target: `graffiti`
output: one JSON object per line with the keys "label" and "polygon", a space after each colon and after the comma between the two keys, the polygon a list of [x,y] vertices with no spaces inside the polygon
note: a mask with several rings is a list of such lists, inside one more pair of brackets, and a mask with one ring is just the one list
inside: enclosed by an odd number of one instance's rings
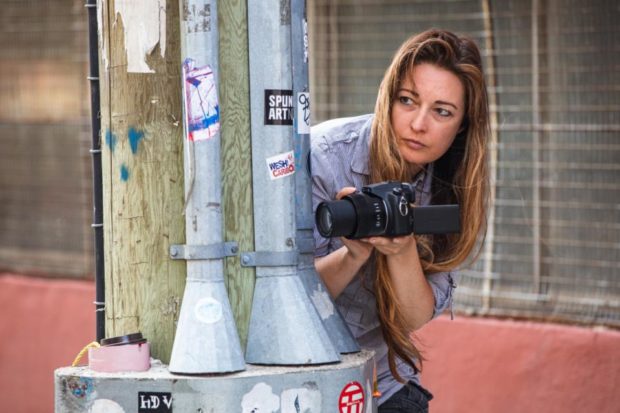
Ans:
{"label": "graffiti", "polygon": [[136,154],[138,149],[138,145],[140,141],[144,138],[144,133],[133,128],[130,128],[128,132],[128,137],[131,149],[132,154]]}
{"label": "graffiti", "polygon": [[310,100],[308,92],[303,92],[298,94],[297,119],[297,134],[310,134]]}
{"label": "graffiti", "polygon": [[112,153],[114,152],[117,140],[116,136],[108,129],[105,134],[105,141],[109,148]]}
{"label": "graffiti", "polygon": [[123,182],[127,182],[127,181],[129,177],[129,170],[125,164],[122,164],[120,168],[120,177]]}

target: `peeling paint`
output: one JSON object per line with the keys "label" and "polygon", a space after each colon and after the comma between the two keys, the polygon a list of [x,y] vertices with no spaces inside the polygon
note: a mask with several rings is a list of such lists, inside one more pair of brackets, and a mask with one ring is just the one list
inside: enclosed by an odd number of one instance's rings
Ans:
{"label": "peeling paint", "polygon": [[366,381],[366,389],[365,387],[366,393],[366,399],[370,402],[366,403],[366,409],[365,413],[373,413],[373,402],[372,404],[373,396],[372,391],[373,387],[372,387],[369,379],[367,376]]}
{"label": "peeling paint", "polygon": [[124,408],[114,401],[107,399],[97,399],[88,411],[90,413],[125,413]]}
{"label": "peeling paint", "polygon": [[159,43],[160,48],[161,58],[165,57],[166,44],[166,0],[148,1],[116,0],[115,5],[116,12],[122,19],[124,29],[125,47],[127,55],[127,72],[142,73],[154,73],[154,70],[150,68],[146,62],[146,56],[152,53]]}
{"label": "peeling paint", "polygon": [[103,29],[103,11],[106,7],[106,0],[97,0],[97,14],[98,32],[99,46],[102,63],[106,71],[108,70],[109,66],[108,60],[107,58],[105,37],[103,35],[104,30]]}
{"label": "peeling paint", "polygon": [[242,413],[274,413],[278,411],[280,406],[280,399],[277,395],[273,394],[272,387],[263,382],[256,384],[252,389],[252,390],[244,395],[241,403]]}
{"label": "peeling paint", "polygon": [[202,322],[208,324],[213,324],[218,322],[222,319],[223,315],[223,310],[222,305],[219,301],[212,297],[206,297],[199,300],[196,304],[194,308],[194,314],[197,319]]}
{"label": "peeling paint", "polygon": [[318,389],[298,388],[284,390],[281,395],[281,413],[298,413],[317,412],[321,412],[321,394]]}
{"label": "peeling paint", "polygon": [[325,320],[330,317],[334,314],[334,306],[328,294],[328,292],[323,289],[321,284],[319,282],[317,285],[317,289],[313,292],[311,297],[310,297],[322,320]]}

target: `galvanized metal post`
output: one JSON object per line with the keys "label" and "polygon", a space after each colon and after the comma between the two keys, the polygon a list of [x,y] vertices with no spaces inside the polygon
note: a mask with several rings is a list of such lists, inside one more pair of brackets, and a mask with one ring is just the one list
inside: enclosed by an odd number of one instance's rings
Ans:
{"label": "galvanized metal post", "polygon": [[314,243],[313,234],[314,222],[312,210],[311,187],[309,158],[310,144],[310,101],[308,67],[309,52],[306,10],[306,0],[291,0],[291,38],[293,85],[294,113],[293,117],[295,145],[295,184],[296,188],[295,195],[296,226],[297,230],[296,241],[300,254],[298,273],[305,286],[306,291],[318,312],[331,339],[337,350],[341,353],[349,353],[361,351],[359,346],[344,321],[327,290],[314,268]]}
{"label": "galvanized metal post", "polygon": [[218,79],[218,43],[217,2],[213,0],[182,0],[181,5],[181,55],[183,63],[183,80],[184,122],[185,131],[184,148],[186,203],[186,245],[171,246],[171,258],[187,259],[187,281],[175,337],[169,369],[175,373],[217,373],[243,370],[245,366],[239,339],[224,282],[223,258],[234,253],[235,245],[223,243],[222,229],[219,104],[217,91]]}
{"label": "galvanized metal post", "polygon": [[250,66],[250,82],[255,238],[256,252],[241,253],[242,265],[255,265],[257,276],[249,328],[246,359],[249,363],[266,364],[291,364],[298,365],[337,362],[340,358],[307,294],[298,274],[299,251],[296,242],[295,195],[295,175],[293,131],[293,101],[291,55],[291,1],[270,0],[262,2],[248,1],[248,19]]}

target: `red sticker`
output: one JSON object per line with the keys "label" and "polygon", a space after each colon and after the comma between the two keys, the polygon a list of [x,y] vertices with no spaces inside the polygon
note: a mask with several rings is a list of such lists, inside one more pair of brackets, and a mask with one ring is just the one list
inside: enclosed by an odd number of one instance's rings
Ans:
{"label": "red sticker", "polygon": [[363,387],[360,383],[353,381],[355,382],[348,383],[343,389],[340,395],[339,402],[339,413],[363,413],[364,403],[364,399],[365,399]]}

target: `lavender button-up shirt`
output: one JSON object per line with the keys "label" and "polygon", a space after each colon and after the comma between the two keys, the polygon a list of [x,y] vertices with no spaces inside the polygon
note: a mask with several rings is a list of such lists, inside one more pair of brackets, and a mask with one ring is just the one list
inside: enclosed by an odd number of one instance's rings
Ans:
{"label": "lavender button-up shirt", "polygon": [[[343,187],[350,186],[360,189],[368,182],[369,175],[368,166],[371,123],[373,115],[365,115],[357,117],[336,119],[319,124],[311,129],[311,139],[312,202],[314,211],[321,201],[335,200],[337,194]],[[383,339],[376,308],[376,302],[372,287],[374,276],[372,263],[367,263],[335,301],[339,309],[361,347],[374,350],[377,364],[377,373],[381,395],[379,405],[385,401],[403,386],[392,377],[389,369],[387,355],[387,346]],[[452,303],[453,273],[428,274],[427,279],[431,285],[435,299],[434,317],[442,313]],[[428,165],[425,172],[419,174],[413,182],[416,187],[416,204],[421,205],[430,204],[430,192],[433,165]],[[315,246],[315,257],[324,256],[341,247],[342,243],[339,238],[328,239],[321,236],[315,228],[314,232]],[[398,370],[403,378],[420,383],[419,379],[412,369],[401,360],[397,359]]]}

